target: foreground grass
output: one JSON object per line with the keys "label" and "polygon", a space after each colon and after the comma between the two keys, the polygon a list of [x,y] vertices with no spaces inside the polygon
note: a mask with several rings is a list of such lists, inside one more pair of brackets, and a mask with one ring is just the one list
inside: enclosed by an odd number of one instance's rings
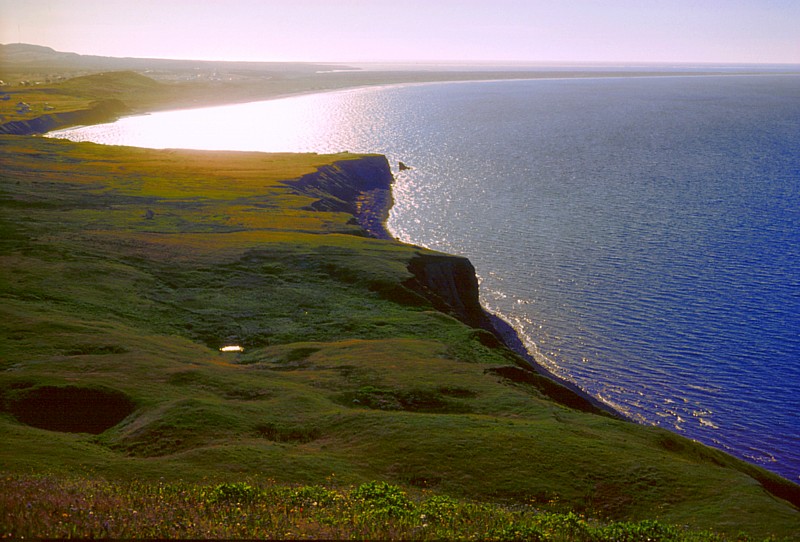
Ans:
{"label": "foreground grass", "polygon": [[302,486],[241,482],[205,485],[167,482],[151,483],[136,482],[116,483],[96,480],[22,476],[7,476],[3,478],[4,491],[0,496],[0,538],[225,538],[314,539],[375,539],[539,541],[566,542],[644,542],[755,541],[743,534],[731,537],[708,531],[695,531],[657,521],[623,522],[602,522],[573,513],[558,513],[527,505],[506,506],[470,502],[424,491],[409,494],[401,488],[384,482],[368,482],[355,487],[339,487],[331,484]]}

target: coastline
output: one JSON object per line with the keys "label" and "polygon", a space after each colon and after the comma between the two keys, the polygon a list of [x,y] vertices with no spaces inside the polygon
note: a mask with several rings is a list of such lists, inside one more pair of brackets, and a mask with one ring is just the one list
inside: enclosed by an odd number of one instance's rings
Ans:
{"label": "coastline", "polygon": [[[373,211],[371,220],[378,223],[379,228],[372,226],[373,230],[378,233],[377,237],[384,236],[381,238],[392,238],[391,234],[386,230],[385,220],[393,204],[391,191],[386,194],[374,194],[368,197],[378,198],[374,201],[367,201],[365,198],[364,213],[364,220],[367,221],[371,209],[386,207],[378,213]],[[504,341],[511,349],[510,345],[516,342],[517,346],[516,351],[526,357],[530,357],[530,355],[521,343],[517,334],[507,322],[504,322],[510,330],[506,333],[507,337]],[[550,378],[565,384],[563,380],[559,379],[534,362],[530,363],[538,371],[540,370]],[[303,94],[311,94],[319,92],[340,92],[346,89],[331,89],[323,91],[308,91]],[[496,317],[501,323],[503,318]],[[277,96],[273,99],[286,96]],[[379,215],[384,218],[375,218]],[[420,84],[431,84],[429,83],[417,83]],[[406,85],[402,83],[397,85]],[[416,84],[414,83],[405,83],[408,84]]]}
{"label": "coastline", "polygon": [[[43,134],[64,129],[111,122],[127,117],[145,115],[156,112],[180,111],[278,100],[300,96],[367,89],[375,89],[425,85],[467,83],[491,83],[507,81],[686,77],[721,77],[775,75],[775,73],[756,70],[729,71],[708,69],[695,71],[682,69],[639,69],[638,70],[610,69],[592,70],[585,69],[506,71],[461,71],[445,72],[423,71],[360,71],[324,74],[329,77],[292,82],[287,88],[264,88],[258,84],[248,87],[186,89],[162,88],[158,92],[167,92],[163,96],[145,98],[142,103],[130,102],[126,97],[112,96],[96,102],[87,108],[67,111],[56,110],[44,115],[0,123],[0,134],[24,135]],[[800,74],[791,70],[780,74],[796,76]],[[113,75],[115,71],[99,75]],[[161,83],[151,80],[156,85]]]}
{"label": "coastline", "polygon": [[[336,469],[337,480],[366,475],[410,485],[433,483],[433,490],[513,502],[555,496],[583,511],[587,496],[618,504],[620,517],[627,517],[643,506],[652,511],[658,502],[675,502],[671,517],[681,522],[681,510],[695,508],[713,494],[715,506],[705,526],[735,515],[737,503],[765,502],[791,519],[795,514],[762,490],[798,502],[793,487],[765,471],[661,429],[626,423],[567,407],[578,396],[528,370],[487,331],[459,325],[451,311],[442,311],[409,288],[408,262],[423,266],[420,285],[429,289],[445,278],[450,294],[477,297],[477,282],[468,260],[402,244],[371,240],[343,213],[336,214],[334,230],[319,230],[312,210],[317,198],[299,198],[291,187],[292,206],[309,220],[314,234],[262,233],[241,246],[226,241],[243,238],[240,231],[180,231],[177,238],[163,222],[153,234],[127,229],[119,254],[150,255],[130,262],[141,272],[169,285],[154,297],[175,329],[194,329],[187,344],[184,333],[158,337],[147,331],[104,331],[96,338],[83,331],[74,338],[81,349],[55,351],[54,380],[70,386],[70,365],[110,369],[83,384],[104,383],[142,403],[135,416],[103,437],[121,453],[109,455],[105,446],[84,447],[84,437],[48,435],[68,452],[80,444],[82,465],[88,452],[109,463],[104,473],[136,469],[125,450],[150,458],[148,464],[170,466],[170,477],[195,472],[195,459],[213,466],[241,461],[226,480],[239,478],[246,469],[294,482],[315,481]],[[32,163],[68,183],[80,172],[102,173],[110,187],[133,176],[144,155],[160,158],[149,170],[164,179],[158,201],[121,200],[148,231],[174,211],[190,217],[178,186],[198,194],[228,181],[225,164],[247,173],[253,213],[262,216],[265,166],[271,162],[268,154],[193,153],[82,145],[39,138],[3,138],[9,149],[39,149],[20,153],[16,178],[33,194],[54,192],[26,173]],[[295,154],[290,159],[314,162],[316,168],[267,178],[286,195],[286,179],[325,169],[334,194],[319,193],[325,205],[348,205],[338,190],[393,183],[388,163],[383,155],[337,155],[334,159]],[[414,407],[411,411],[352,405],[352,392],[383,398],[421,389],[443,396],[442,406],[463,404],[471,410]],[[8,462],[49,461],[37,432],[4,417],[3,423],[20,435]],[[92,304],[81,302],[75,320],[127,302],[138,316],[142,300],[115,295],[86,283]],[[42,387],[34,373],[48,357],[34,353],[35,364],[4,375],[2,383],[16,395],[23,379]],[[248,351],[233,368],[230,358],[210,358],[222,339],[240,334]],[[277,335],[274,344],[265,344],[257,322],[286,322],[290,335]],[[90,244],[93,268],[118,271],[114,259]],[[203,296],[203,314],[175,302],[188,293],[184,286]],[[163,427],[195,418],[198,424],[176,435],[180,440],[164,439]],[[333,312],[318,313],[314,303],[305,304],[307,319],[294,308],[315,295]],[[641,483],[649,483],[633,503],[613,499]],[[59,228],[85,230],[85,216],[73,213]],[[351,325],[365,326],[369,340],[346,340]],[[38,308],[48,301],[25,296],[13,306]],[[115,160],[79,161],[64,169],[67,158],[99,156]],[[182,260],[176,251],[182,238],[195,257]],[[32,261],[58,281],[62,268]],[[714,487],[726,466],[733,486]],[[318,470],[294,459],[311,451]],[[63,247],[81,255],[82,246],[65,237]],[[66,264],[85,276],[86,263],[79,259]],[[130,291],[129,273],[114,291]],[[58,208],[42,210],[42,218],[61,215]],[[294,430],[305,430],[296,442],[285,442]],[[608,493],[596,494],[598,483],[612,484]],[[222,211],[241,200],[221,198]],[[327,447],[307,445],[320,435]],[[215,252],[222,245],[234,250],[228,255]],[[254,440],[253,423],[265,427]],[[372,313],[374,301],[389,309]],[[25,236],[10,240],[25,245]],[[154,218],[142,213],[155,208]],[[311,185],[302,195],[314,195]]]}
{"label": "coastline", "polygon": [[[656,77],[680,77],[729,76],[741,74],[696,72],[665,72],[656,73],[642,72],[548,72],[538,73],[536,77],[526,76],[463,79],[456,73],[454,78],[446,74],[443,79],[416,81],[387,82],[330,88],[302,90],[277,94],[250,102],[232,101],[203,105],[194,104],[167,109],[171,111],[186,110],[277,100],[308,95],[386,88],[444,84],[492,82],[515,80],[531,80],[620,77],[627,78]],[[618,418],[637,423],[635,419],[625,414],[584,390],[578,385],[555,374],[539,363],[527,348],[514,327],[500,316],[481,306],[482,316],[474,318],[476,322],[481,321],[475,327],[483,328],[495,335],[505,347],[524,359],[533,372],[551,380],[566,388],[597,409]],[[388,229],[387,223],[394,200],[391,184],[360,192],[357,200],[353,201],[353,209],[346,210],[354,215],[362,228],[375,238],[400,242]],[[145,112],[135,111],[123,115],[126,117],[164,111],[160,107]],[[99,122],[109,122],[117,119],[106,119]],[[51,137],[48,132],[43,136]]]}
{"label": "coastline", "polygon": [[[542,377],[555,383],[556,390],[537,387],[553,401],[569,408],[596,414],[605,415],[634,425],[647,426],[588,393],[577,385],[554,374],[538,363],[525,346],[517,330],[500,316],[489,311],[478,300],[478,283],[474,268],[469,260],[465,257],[439,252],[442,258],[466,262],[468,276],[466,281],[456,278],[454,282],[461,282],[454,288],[467,288],[474,297],[474,305],[480,311],[480,315],[464,318],[456,314],[451,314],[470,327],[487,332],[493,336],[491,340],[481,340],[486,346],[506,348],[523,360],[527,366],[509,366],[486,369],[485,374],[493,374],[517,383],[535,384],[535,377]],[[387,175],[371,180],[367,190],[360,192],[353,205],[357,211],[354,215],[358,223],[369,235],[378,239],[389,240],[424,250],[430,249],[403,242],[394,237],[386,226],[394,200],[392,189],[395,178],[386,155],[370,155],[381,158],[388,168]],[[757,481],[768,491],[800,508],[800,486],[776,473],[772,473],[783,481],[779,484],[768,478],[756,477]],[[414,267],[416,262],[412,260],[408,269],[417,276],[403,284],[430,300],[425,291],[426,287],[419,288],[420,274]],[[441,312],[448,313],[447,307],[437,306],[434,300],[434,307]],[[444,299],[453,292],[438,292]],[[563,387],[568,391],[568,397],[564,398]],[[747,462],[751,467],[758,468],[753,462]],[[427,286],[431,286],[431,281],[427,281]],[[419,264],[425,266],[426,262]]]}
{"label": "coastline", "polygon": [[[309,206],[311,210],[344,212],[353,216],[356,223],[371,237],[403,244],[421,250],[409,263],[408,269],[414,276],[403,283],[404,287],[432,303],[437,310],[454,317],[473,329],[486,333],[482,339],[486,347],[507,349],[521,359],[516,367],[506,367],[504,371],[489,371],[514,381],[532,384],[555,401],[579,410],[608,415],[618,419],[634,422],[634,420],[588,393],[576,384],[560,377],[538,363],[533,355],[525,346],[517,330],[500,316],[491,312],[480,302],[479,285],[475,268],[468,258],[432,250],[400,241],[390,231],[387,224],[394,202],[393,187],[395,180],[391,165],[384,154],[367,154],[356,160],[337,161],[299,179],[284,182],[305,195],[319,199]],[[556,386],[544,384],[541,378],[554,382]]]}
{"label": "coastline", "polygon": [[[491,312],[481,304],[482,317],[476,319],[479,323],[474,326],[492,333],[502,345],[523,359],[528,365],[531,371],[554,382],[570,391],[587,404],[580,405],[629,422],[637,423],[634,419],[615,409],[587,392],[574,383],[556,375],[537,362],[531,353],[525,346],[517,330],[508,322],[500,316]],[[391,184],[387,187],[374,188],[361,194],[358,201],[356,219],[369,234],[375,238],[400,242],[389,230],[387,224],[394,202],[394,198],[391,186],[394,181],[393,174]],[[475,283],[477,289],[477,279]]]}

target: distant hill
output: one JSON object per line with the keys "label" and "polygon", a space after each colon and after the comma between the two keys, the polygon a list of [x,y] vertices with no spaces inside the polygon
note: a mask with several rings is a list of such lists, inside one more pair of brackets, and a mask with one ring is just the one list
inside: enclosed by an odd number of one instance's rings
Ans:
{"label": "distant hill", "polygon": [[82,55],[70,52],[61,52],[48,47],[30,44],[18,43],[14,44],[0,44],[0,69],[15,72],[29,70],[62,71],[115,71],[126,70],[145,71],[149,70],[162,71],[177,71],[194,70],[198,68],[212,70],[240,70],[256,72],[313,73],[322,70],[355,69],[349,66],[333,64],[286,62],[236,62],[168,59],[124,58],[90,55]]}

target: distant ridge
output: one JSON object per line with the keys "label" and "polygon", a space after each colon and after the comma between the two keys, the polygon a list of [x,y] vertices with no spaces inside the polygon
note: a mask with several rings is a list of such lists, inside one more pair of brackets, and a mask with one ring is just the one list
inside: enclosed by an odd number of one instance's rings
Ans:
{"label": "distant ridge", "polygon": [[270,71],[312,73],[321,70],[359,69],[351,66],[336,64],[293,62],[249,62],[192,60],[178,59],[125,58],[78,54],[70,52],[61,52],[45,46],[21,43],[0,44],[0,68],[7,70],[28,69],[46,69],[103,71],[136,70],[164,70],[175,71],[192,70],[200,67],[206,69],[224,68],[228,70],[233,68],[249,71]]}

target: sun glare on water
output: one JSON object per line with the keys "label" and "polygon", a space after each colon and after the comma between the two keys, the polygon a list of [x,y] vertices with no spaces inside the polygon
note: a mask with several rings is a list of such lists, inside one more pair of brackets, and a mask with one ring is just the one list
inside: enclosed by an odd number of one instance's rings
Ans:
{"label": "sun glare on water", "polygon": [[243,347],[242,347],[238,345],[227,345],[229,346],[224,346],[219,349],[222,352],[242,352],[244,351]]}
{"label": "sun glare on water", "polygon": [[252,103],[172,111],[123,118],[111,123],[60,130],[48,133],[49,137],[63,138],[75,141],[88,141],[116,145],[128,145],[151,148],[186,148],[202,150],[221,150],[287,152],[307,149],[313,142],[326,140],[325,135],[332,130],[331,124],[336,120],[328,117],[324,96],[300,96]]}

